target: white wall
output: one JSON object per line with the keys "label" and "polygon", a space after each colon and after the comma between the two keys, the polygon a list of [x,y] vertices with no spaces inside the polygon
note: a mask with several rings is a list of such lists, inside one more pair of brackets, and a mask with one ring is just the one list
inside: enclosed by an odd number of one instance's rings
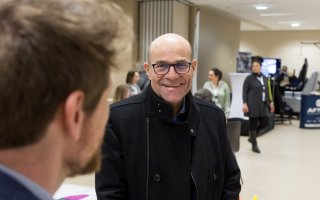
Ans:
{"label": "white wall", "polygon": [[236,59],[239,48],[240,38],[240,21],[238,20],[229,18],[214,12],[215,11],[209,11],[205,9],[200,9],[200,20],[199,43],[198,72],[198,88],[202,88],[204,83],[208,78],[208,72],[211,68],[216,67],[220,68],[223,72],[223,76],[222,79],[226,81],[231,88],[230,81],[229,72],[236,72]]}
{"label": "white wall", "polygon": [[[207,79],[209,68],[218,67],[224,72],[223,78],[229,85],[231,88],[228,72],[236,72],[236,58],[239,50],[240,38],[240,21],[236,19],[232,19],[214,11],[209,10],[205,8],[200,8],[201,12],[200,17],[200,33],[199,48],[198,71],[198,80],[197,78],[198,88],[201,88]],[[112,0],[122,6],[126,12],[133,18],[134,24],[134,28],[136,35],[136,39],[133,43],[128,53],[128,61],[127,65],[117,72],[113,73],[114,81],[114,87],[119,84],[124,83],[125,75],[128,70],[139,62],[137,53],[138,51],[137,41],[139,24],[138,19],[138,2],[130,0]],[[196,7],[192,7],[191,11],[189,6],[179,2],[175,1],[173,5],[173,32],[181,35],[187,39],[192,43],[194,31],[194,18]]]}
{"label": "white wall", "polygon": [[133,23],[134,37],[131,44],[128,45],[128,47],[124,53],[123,57],[126,58],[122,65],[117,68],[118,69],[112,70],[111,76],[112,80],[112,84],[110,89],[109,98],[112,98],[114,94],[115,88],[120,84],[124,84],[127,72],[134,67],[135,67],[138,57],[138,51],[136,50],[138,45],[137,43],[138,39],[137,37],[138,27],[134,24],[137,24],[138,16],[138,3],[137,1],[125,0],[111,0],[115,3],[122,7],[122,8],[127,15],[131,17]]}
{"label": "white wall", "polygon": [[264,57],[270,57],[281,58],[282,65],[287,65],[291,73],[295,68],[295,75],[298,76],[304,61],[304,58],[307,58],[309,64],[308,68],[307,77],[313,72],[320,69],[320,45],[319,47],[312,45],[302,45],[301,42],[320,42],[320,31],[242,31],[240,39],[240,51],[247,52],[252,52],[253,55],[260,55]]}
{"label": "white wall", "polygon": [[189,6],[175,1],[173,5],[173,32],[182,36],[188,40],[189,40]]}

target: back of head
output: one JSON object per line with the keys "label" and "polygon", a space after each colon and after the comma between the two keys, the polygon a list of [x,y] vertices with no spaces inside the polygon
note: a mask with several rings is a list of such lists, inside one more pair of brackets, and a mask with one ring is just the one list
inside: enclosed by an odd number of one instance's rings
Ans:
{"label": "back of head", "polygon": [[113,98],[113,102],[116,102],[126,98],[129,97],[129,86],[126,84],[120,84],[122,85],[118,85],[115,90],[115,93]]}
{"label": "back of head", "polygon": [[79,90],[85,93],[84,107],[85,112],[93,112],[103,92],[109,84],[110,68],[117,65],[119,53],[126,47],[120,44],[127,44],[131,34],[130,23],[118,6],[102,0],[16,0],[7,0],[0,4],[0,102],[0,115],[1,119],[0,132],[0,149],[12,148],[31,144],[41,139],[48,123],[52,120],[58,106],[71,91]]}
{"label": "back of head", "polygon": [[200,89],[193,95],[196,97],[206,100],[211,102],[213,97],[211,92],[207,89]]}

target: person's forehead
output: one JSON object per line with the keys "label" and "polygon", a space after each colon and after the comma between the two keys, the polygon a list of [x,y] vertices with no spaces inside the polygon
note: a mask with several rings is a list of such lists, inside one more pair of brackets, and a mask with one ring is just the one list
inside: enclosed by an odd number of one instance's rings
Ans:
{"label": "person's forehead", "polygon": [[152,49],[150,52],[150,59],[153,61],[160,61],[158,62],[165,61],[179,61],[190,60],[191,58],[191,53],[188,48],[185,47],[187,46],[160,46],[162,47]]}
{"label": "person's forehead", "polygon": [[183,38],[174,36],[162,36],[164,37],[160,37],[153,41],[150,47],[150,52],[149,52],[151,55],[155,53],[159,53],[163,52],[163,53],[172,51],[173,52],[178,52],[180,51],[181,53],[190,52],[191,54],[191,47],[188,41]]}

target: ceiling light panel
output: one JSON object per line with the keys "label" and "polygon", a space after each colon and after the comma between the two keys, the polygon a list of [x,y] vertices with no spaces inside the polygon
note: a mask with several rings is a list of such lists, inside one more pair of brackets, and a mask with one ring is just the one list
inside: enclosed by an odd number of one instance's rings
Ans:
{"label": "ceiling light panel", "polygon": [[300,27],[300,23],[296,22],[294,22],[290,24],[292,28],[293,27]]}
{"label": "ceiling light panel", "polygon": [[254,9],[259,10],[267,10],[270,6],[266,4],[257,4],[253,6],[256,8]]}
{"label": "ceiling light panel", "polygon": [[260,15],[260,16],[265,17],[274,17],[285,16],[289,16],[293,14],[289,13],[263,13],[261,14]]}

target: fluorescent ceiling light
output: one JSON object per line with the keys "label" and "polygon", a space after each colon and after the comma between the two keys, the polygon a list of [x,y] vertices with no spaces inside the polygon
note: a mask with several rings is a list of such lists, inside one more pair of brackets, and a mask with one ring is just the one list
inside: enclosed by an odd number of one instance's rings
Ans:
{"label": "fluorescent ceiling light", "polygon": [[291,23],[291,27],[300,27],[300,23],[294,22],[295,23]]}
{"label": "fluorescent ceiling light", "polygon": [[262,4],[258,4],[254,6],[256,10],[266,10],[270,7],[268,5]]}
{"label": "fluorescent ceiling light", "polygon": [[271,17],[276,16],[274,17],[281,16],[288,16],[293,14],[289,13],[263,13],[261,14],[260,15],[260,16],[265,17]]}

